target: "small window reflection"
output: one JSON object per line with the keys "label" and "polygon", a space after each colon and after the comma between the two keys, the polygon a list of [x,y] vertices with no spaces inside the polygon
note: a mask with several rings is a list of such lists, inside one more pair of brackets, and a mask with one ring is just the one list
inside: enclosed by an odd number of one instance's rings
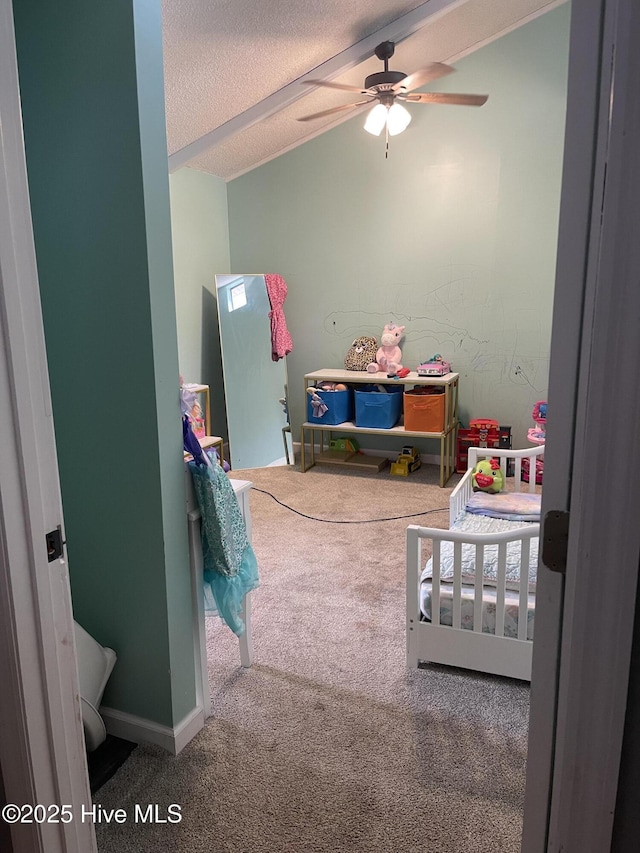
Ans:
{"label": "small window reflection", "polygon": [[247,305],[247,300],[244,282],[239,284],[231,287],[229,287],[228,293],[228,310],[231,312]]}

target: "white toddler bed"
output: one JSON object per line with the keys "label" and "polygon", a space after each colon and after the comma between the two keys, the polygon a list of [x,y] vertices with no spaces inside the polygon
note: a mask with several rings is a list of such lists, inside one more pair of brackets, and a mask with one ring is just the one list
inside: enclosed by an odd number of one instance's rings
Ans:
{"label": "white toddler bed", "polygon": [[[407,611],[407,667],[416,668],[421,660],[527,680],[531,680],[531,668],[538,556],[540,496],[533,477],[529,483],[522,482],[522,459],[529,459],[529,471],[536,471],[536,458],[544,452],[544,446],[522,450],[469,448],[469,468],[450,496],[449,530],[410,525],[407,531],[406,595]],[[472,492],[471,472],[476,463],[481,458],[498,458],[507,484],[507,492],[494,495]],[[422,555],[423,539],[431,545],[431,555],[428,561]],[[514,467],[514,476],[506,479],[508,464]]]}

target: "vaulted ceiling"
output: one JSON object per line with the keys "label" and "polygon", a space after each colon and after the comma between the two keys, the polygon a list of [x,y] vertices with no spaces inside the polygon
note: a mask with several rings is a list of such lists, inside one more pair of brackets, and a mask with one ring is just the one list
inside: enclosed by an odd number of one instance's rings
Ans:
{"label": "vaulted ceiling", "polygon": [[[373,51],[380,42],[390,40],[397,44],[389,67],[409,74],[433,60],[450,64],[563,2],[565,0],[431,0],[421,3],[411,0],[163,0],[164,61],[168,151],[170,172],[186,165],[229,180],[287,151],[355,115],[348,111],[302,123],[299,117],[358,100],[351,93],[302,84],[305,79],[322,79],[360,87],[368,74],[383,70]],[[438,89],[437,83],[424,87],[425,91]]]}

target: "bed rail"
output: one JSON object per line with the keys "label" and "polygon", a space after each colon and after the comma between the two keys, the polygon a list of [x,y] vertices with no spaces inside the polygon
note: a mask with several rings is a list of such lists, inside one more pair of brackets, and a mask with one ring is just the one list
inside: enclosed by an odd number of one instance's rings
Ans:
{"label": "bed rail", "polygon": [[502,472],[506,483],[507,479],[507,465],[512,460],[514,464],[514,478],[509,478],[509,482],[513,481],[513,491],[523,491],[525,486],[530,493],[536,491],[535,475],[529,477],[529,483],[525,483],[522,479],[522,459],[529,459],[529,470],[535,472],[536,468],[536,458],[544,454],[544,445],[536,447],[518,450],[495,448],[470,447],[468,451],[468,469],[450,495],[449,522],[450,527],[465,508],[467,503],[473,492],[471,477],[472,470],[479,459],[488,458],[499,458]]}
{"label": "bed rail", "polygon": [[[472,533],[411,525],[407,529],[406,599],[407,607],[407,665],[414,668],[423,660],[530,680],[531,656],[531,642],[527,639],[528,581],[519,585],[519,613],[517,638],[505,635],[505,607],[507,544],[520,541],[520,562],[528,569],[532,538],[539,536],[540,524],[527,524],[522,527],[501,533]],[[485,564],[485,549],[490,545],[497,546],[496,613],[495,632],[488,634],[482,632],[483,584],[483,568]],[[453,543],[454,577],[445,582],[452,585],[452,625],[442,625],[440,620],[441,598],[441,551],[443,542]],[[426,561],[422,556],[422,540],[430,540],[432,545],[431,622],[424,621],[420,609],[420,578]],[[473,587],[473,628],[462,627],[462,584]],[[466,545],[474,549],[473,570],[477,580],[462,577],[462,548]]]}

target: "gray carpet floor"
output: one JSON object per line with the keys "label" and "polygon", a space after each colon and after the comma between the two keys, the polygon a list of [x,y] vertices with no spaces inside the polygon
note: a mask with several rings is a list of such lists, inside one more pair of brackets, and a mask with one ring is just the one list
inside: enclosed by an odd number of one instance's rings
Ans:
{"label": "gray carpet floor", "polygon": [[[437,666],[407,672],[404,661],[404,536],[408,522],[447,527],[447,512],[378,523],[324,523],[295,514],[255,489],[251,495],[254,549],[260,566],[261,586],[253,595],[254,666],[240,669],[237,640],[218,618],[208,618],[208,657],[213,713],[202,732],[175,758],[154,747],[141,745],[95,798],[106,808],[121,807],[133,812],[133,803],[180,804],[183,818],[179,824],[127,824],[97,827],[100,853],[150,853],[154,851],[296,853],[429,851],[440,853],[515,853],[520,847],[527,741],[529,689],[526,683]],[[317,467],[302,475],[294,466],[233,472],[309,516],[356,522],[447,507],[449,490],[437,487],[437,470],[429,465],[407,478]]]}

